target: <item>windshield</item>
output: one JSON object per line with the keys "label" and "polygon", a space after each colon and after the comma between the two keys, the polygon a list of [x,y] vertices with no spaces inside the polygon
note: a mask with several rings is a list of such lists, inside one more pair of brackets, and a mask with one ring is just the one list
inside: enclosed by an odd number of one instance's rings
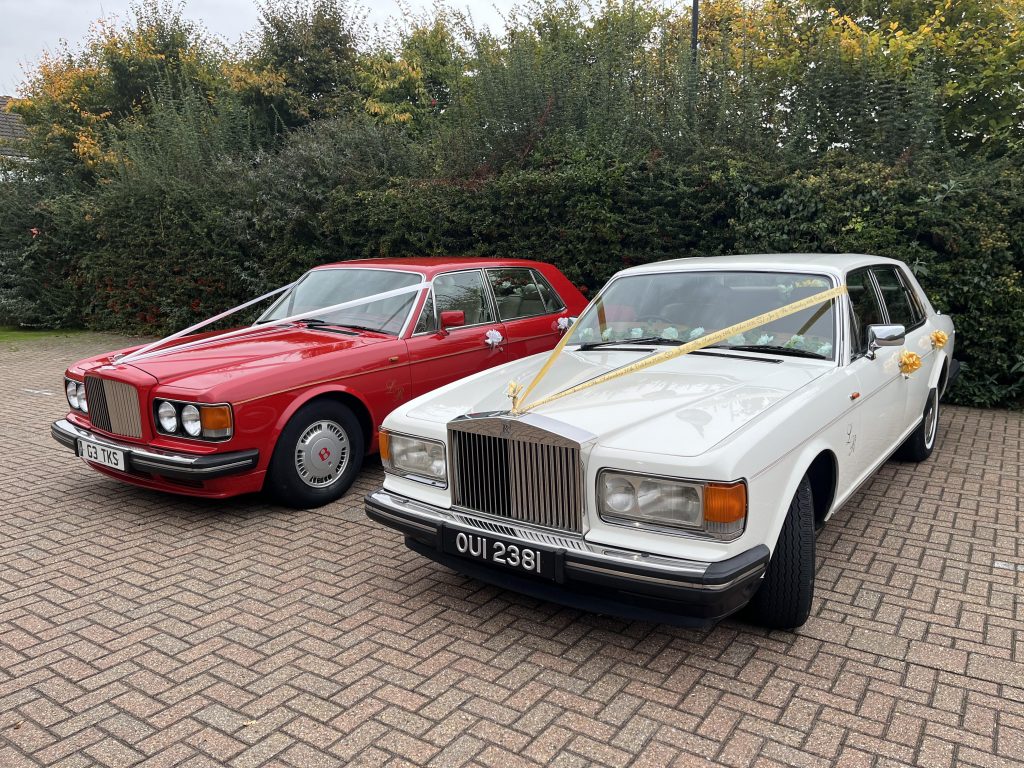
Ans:
{"label": "windshield", "polygon": [[310,312],[310,317],[331,324],[371,330],[393,335],[399,335],[418,293],[412,292],[328,313],[317,313],[318,309],[417,284],[423,280],[419,275],[401,271],[349,268],[315,270],[308,272],[265,313],[258,322],[264,322]]}
{"label": "windshield", "polygon": [[[631,340],[655,340],[667,343],[684,343],[829,289],[832,283],[823,276],[799,273],[690,271],[684,272],[631,275],[614,280],[583,314],[569,344],[587,345],[604,342],[627,342]],[[781,318],[733,336],[715,347],[742,347],[753,351],[783,348],[806,353],[810,356],[833,359],[835,340],[834,301]]]}

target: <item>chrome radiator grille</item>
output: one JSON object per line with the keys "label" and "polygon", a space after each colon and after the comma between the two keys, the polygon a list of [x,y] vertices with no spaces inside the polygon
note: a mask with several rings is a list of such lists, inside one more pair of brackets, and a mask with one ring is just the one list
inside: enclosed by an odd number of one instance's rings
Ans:
{"label": "chrome radiator grille", "polygon": [[135,387],[126,383],[88,376],[84,379],[90,419],[96,427],[111,433],[128,437],[141,438],[142,434],[139,398]]}
{"label": "chrome radiator grille", "polygon": [[552,529],[580,533],[582,529],[583,494],[579,446],[555,439],[541,442],[523,437],[486,434],[478,431],[479,425],[468,422],[464,426],[474,430],[470,431],[449,425],[453,482],[453,500],[455,507]]}

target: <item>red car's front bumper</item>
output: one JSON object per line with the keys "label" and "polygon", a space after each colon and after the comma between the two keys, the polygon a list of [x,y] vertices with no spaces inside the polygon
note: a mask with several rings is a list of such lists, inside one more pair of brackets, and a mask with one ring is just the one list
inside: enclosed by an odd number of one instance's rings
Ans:
{"label": "red car's front bumper", "polygon": [[126,471],[120,471],[89,461],[91,467],[113,478],[147,488],[199,497],[222,498],[261,490],[265,472],[255,470],[259,463],[259,451],[255,449],[200,455],[175,452],[114,440],[62,419],[51,424],[51,434],[56,441],[80,455],[80,439],[124,453]]}

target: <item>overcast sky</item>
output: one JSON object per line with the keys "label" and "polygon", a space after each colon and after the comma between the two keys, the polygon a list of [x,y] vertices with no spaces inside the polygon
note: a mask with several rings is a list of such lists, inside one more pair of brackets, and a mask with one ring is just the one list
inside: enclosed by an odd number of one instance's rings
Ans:
{"label": "overcast sky", "polygon": [[[131,0],[0,0],[0,95],[15,95],[24,78],[24,67],[35,63],[44,50],[55,50],[60,40],[66,40],[75,48],[87,35],[90,23],[100,18],[115,16],[121,19],[128,19]],[[256,0],[184,0],[183,16],[201,22],[208,31],[233,43],[257,26]],[[469,9],[478,26],[487,25],[495,30],[503,25],[498,9],[506,10],[516,3],[512,0],[489,0],[473,2],[466,0],[450,0],[451,7]],[[363,0],[360,4],[369,11],[369,22],[383,24],[391,17],[401,15],[397,0]],[[432,6],[431,0],[407,0],[403,4],[417,12]]]}

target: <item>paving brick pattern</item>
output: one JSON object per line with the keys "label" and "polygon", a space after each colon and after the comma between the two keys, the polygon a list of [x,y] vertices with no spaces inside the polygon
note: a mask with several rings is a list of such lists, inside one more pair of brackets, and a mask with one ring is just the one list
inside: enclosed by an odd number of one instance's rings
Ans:
{"label": "paving brick pattern", "polygon": [[317,511],[289,511],[255,498],[204,504],[122,486],[91,471],[49,439],[48,423],[64,411],[60,377],[65,362],[116,344],[113,338],[83,335],[22,345],[0,344],[0,450],[3,458],[0,529],[0,766],[195,766],[480,765],[506,768],[523,765],[1006,766],[1024,762],[1024,520],[1021,509],[1024,414],[946,407],[938,452],[924,465],[889,464],[819,535],[817,592],[811,620],[797,633],[767,632],[733,620],[700,632],[588,615],[481,585],[409,553],[395,534],[366,520],[360,499],[381,481],[380,463],[370,463],[345,501]]}

